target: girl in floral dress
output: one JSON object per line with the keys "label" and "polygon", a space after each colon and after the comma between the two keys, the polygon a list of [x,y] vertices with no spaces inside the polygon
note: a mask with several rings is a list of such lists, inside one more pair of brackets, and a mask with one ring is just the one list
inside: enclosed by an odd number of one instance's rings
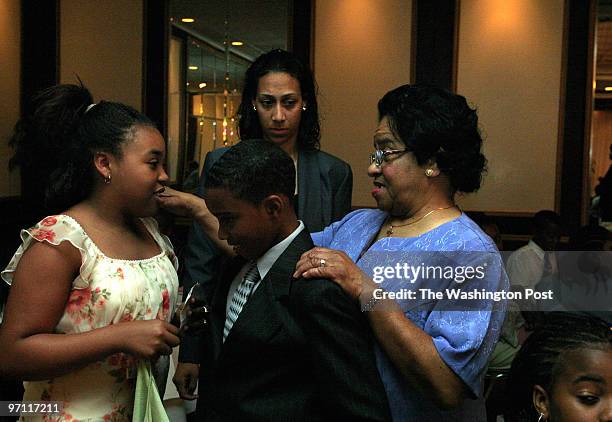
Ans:
{"label": "girl in floral dress", "polygon": [[42,92],[35,100],[35,112],[19,123],[14,137],[18,160],[42,160],[55,165],[47,181],[45,204],[54,213],[21,233],[22,243],[1,277],[12,286],[0,331],[1,356],[0,374],[25,380],[24,401],[59,401],[64,407],[59,415],[22,416],[23,421],[131,421],[133,411],[135,380],[138,359],[158,362],[161,355],[168,355],[179,342],[178,329],[169,323],[177,294],[176,258],[169,240],[159,232],[154,216],[158,210],[156,199],[168,177],[164,170],[165,142],[149,119],[132,108],[119,103],[103,102],[94,105],[91,94],[84,86],[60,85]]}

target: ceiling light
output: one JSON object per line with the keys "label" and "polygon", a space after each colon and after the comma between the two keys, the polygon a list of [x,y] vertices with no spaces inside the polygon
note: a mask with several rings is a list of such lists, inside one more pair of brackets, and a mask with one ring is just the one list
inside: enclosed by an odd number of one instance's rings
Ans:
{"label": "ceiling light", "polygon": [[231,44],[233,46],[242,46],[244,43],[241,41],[232,41]]}
{"label": "ceiling light", "polygon": [[603,89],[608,92],[612,91],[612,86],[607,86]]}
{"label": "ceiling light", "polygon": [[192,70],[198,70],[198,66],[195,66],[191,65],[187,67],[189,68],[187,69]]}
{"label": "ceiling light", "polygon": [[198,83],[200,84],[198,85],[200,89],[205,88],[207,85],[208,84],[204,82],[200,82],[202,83]]}
{"label": "ceiling light", "polygon": [[181,22],[187,23],[191,23],[195,22],[195,19],[193,18],[181,18]]}

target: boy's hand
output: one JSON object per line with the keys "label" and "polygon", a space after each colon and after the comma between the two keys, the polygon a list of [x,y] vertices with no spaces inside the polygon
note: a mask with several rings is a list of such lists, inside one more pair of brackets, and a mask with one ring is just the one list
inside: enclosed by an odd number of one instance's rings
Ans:
{"label": "boy's hand", "polygon": [[207,325],[208,309],[206,305],[206,297],[204,287],[199,283],[195,283],[190,290],[187,296],[186,301],[181,310],[181,331],[182,333],[186,332],[190,334],[196,334]]}
{"label": "boy's hand", "polygon": [[207,326],[207,319],[209,310],[203,301],[199,301],[193,297],[190,298],[185,306],[187,307],[186,314],[186,319],[181,327],[181,333],[196,334]]}
{"label": "boy's hand", "polygon": [[176,387],[181,398],[187,400],[193,400],[197,398],[197,394],[194,394],[198,382],[199,372],[199,364],[179,362],[176,369],[175,374],[172,380]]}

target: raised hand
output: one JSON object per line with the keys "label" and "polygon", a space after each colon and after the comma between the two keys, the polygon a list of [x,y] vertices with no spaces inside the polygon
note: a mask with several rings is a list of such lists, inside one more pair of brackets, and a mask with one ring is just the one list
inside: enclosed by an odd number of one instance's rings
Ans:
{"label": "raised hand", "polygon": [[197,196],[189,193],[183,192],[167,187],[165,187],[161,192],[156,195],[159,205],[166,210],[176,215],[188,217],[194,217],[200,214],[209,213],[204,200]]}

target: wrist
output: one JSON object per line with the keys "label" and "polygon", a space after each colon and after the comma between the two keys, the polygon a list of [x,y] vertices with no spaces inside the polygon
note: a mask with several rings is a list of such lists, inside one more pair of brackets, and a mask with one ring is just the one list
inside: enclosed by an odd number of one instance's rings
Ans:
{"label": "wrist", "polygon": [[379,292],[383,290],[376,286],[368,286],[363,287],[361,294],[359,296],[359,300],[361,307],[362,312],[366,312],[374,310],[376,306],[382,299]]}
{"label": "wrist", "polygon": [[123,329],[125,325],[124,321],[119,323],[109,325],[101,329],[108,331],[107,332],[108,336],[110,339],[110,354],[121,353],[127,352],[124,341],[126,334]]}
{"label": "wrist", "polygon": [[188,211],[191,217],[197,221],[203,224],[210,225],[210,219],[214,218],[205,205],[204,199],[194,196],[190,200],[188,204]]}

